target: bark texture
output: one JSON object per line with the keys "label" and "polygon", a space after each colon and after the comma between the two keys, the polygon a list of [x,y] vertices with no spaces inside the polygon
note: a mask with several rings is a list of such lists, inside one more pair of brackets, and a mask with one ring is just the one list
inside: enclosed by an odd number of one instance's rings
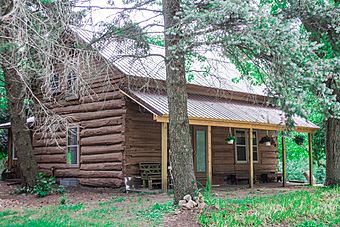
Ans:
{"label": "bark texture", "polygon": [[[184,195],[189,194],[193,196],[196,189],[193,161],[193,154],[187,109],[187,96],[185,70],[184,52],[179,47],[181,36],[179,33],[178,24],[175,18],[177,11],[178,13],[181,9],[179,0],[163,0],[163,10],[165,30],[165,39],[166,73],[167,91],[169,111],[169,119],[170,117],[169,127],[170,159],[173,170],[174,184],[174,191],[175,203],[182,199]],[[168,31],[176,28],[177,32],[170,32]]]}
{"label": "bark texture", "polygon": [[[325,185],[331,185],[340,184],[340,118],[329,117],[326,123],[326,176]],[[330,25],[330,19],[326,17],[324,18],[318,16],[318,14],[314,15],[303,14],[298,16],[301,20],[307,31],[318,35],[317,37],[315,34],[313,38],[312,36],[312,41],[319,42],[321,37],[326,34],[330,41],[330,45],[332,46],[332,51],[334,54],[334,56],[338,56],[340,51],[339,46],[335,44],[339,38],[339,34],[337,33],[335,28]],[[336,79],[329,79],[327,82],[327,87],[333,89],[337,99],[337,102],[340,102],[340,92],[339,81],[336,81]],[[317,53],[321,59],[324,54]],[[338,4],[340,2],[339,0],[335,0],[334,3]],[[329,110],[330,114],[333,115],[334,114],[332,110]]]}
{"label": "bark texture", "polygon": [[[26,122],[27,117],[24,110],[25,86],[22,80],[16,71],[12,66],[9,61],[7,62],[2,62],[2,67],[4,72],[6,87],[6,92],[8,101],[8,105],[11,122],[11,128],[13,136],[14,145],[17,152],[18,162],[21,172],[24,184],[31,186],[35,183],[37,170],[37,164],[34,158],[33,148],[32,143],[31,134]],[[15,59],[15,50],[5,53],[9,57],[6,59]]]}
{"label": "bark texture", "polygon": [[[327,120],[326,143],[326,177],[325,184],[328,185],[340,185],[340,119],[338,118],[330,118]],[[340,102],[340,88],[338,88],[334,90],[334,92],[337,96],[337,101]]]}

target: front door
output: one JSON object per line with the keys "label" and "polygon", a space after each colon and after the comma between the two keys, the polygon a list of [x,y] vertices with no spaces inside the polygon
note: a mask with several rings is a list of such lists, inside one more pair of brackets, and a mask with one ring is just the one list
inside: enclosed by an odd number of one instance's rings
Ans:
{"label": "front door", "polygon": [[207,128],[205,127],[194,127],[193,139],[194,151],[194,156],[193,154],[196,179],[201,183],[205,183],[206,179],[207,161],[207,156],[206,158],[207,150]]}

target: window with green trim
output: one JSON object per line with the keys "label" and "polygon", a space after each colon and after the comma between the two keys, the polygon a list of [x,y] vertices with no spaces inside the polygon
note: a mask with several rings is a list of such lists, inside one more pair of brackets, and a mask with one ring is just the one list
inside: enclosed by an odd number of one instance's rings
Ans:
{"label": "window with green trim", "polygon": [[79,162],[79,144],[78,140],[79,128],[77,127],[69,127],[67,131],[67,164],[73,166],[78,166]]}

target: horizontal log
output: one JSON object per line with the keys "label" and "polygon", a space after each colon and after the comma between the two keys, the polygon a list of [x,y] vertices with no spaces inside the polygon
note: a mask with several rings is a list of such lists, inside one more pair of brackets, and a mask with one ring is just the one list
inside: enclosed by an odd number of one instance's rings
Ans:
{"label": "horizontal log", "polygon": [[99,102],[109,100],[118,100],[122,98],[123,97],[122,93],[118,90],[112,92],[98,93],[93,93],[89,95],[83,96],[80,97],[79,100],[77,100],[67,101],[63,99],[56,101],[51,102],[47,102],[46,101],[45,106],[50,109],[64,107],[75,105],[79,105],[88,103]]}
{"label": "horizontal log", "polygon": [[132,158],[127,156],[126,158],[125,156],[125,162],[126,164],[124,165],[128,166],[130,165],[134,165],[138,166],[140,162],[148,162],[157,163],[161,163],[161,158],[159,157],[146,157]]}
{"label": "horizontal log", "polygon": [[113,117],[122,116],[125,112],[125,110],[123,109],[116,109],[112,110],[107,110],[92,112],[79,113],[75,114],[71,114],[67,115],[67,118],[71,120],[72,122],[76,122],[89,120],[93,120],[100,119],[108,117]]}
{"label": "horizontal log", "polygon": [[122,124],[123,120],[123,118],[121,117],[112,117],[108,118],[103,118],[95,120],[85,121],[81,122],[81,124],[82,128],[86,129],[87,128],[96,128],[106,126],[113,126]]}
{"label": "horizontal log", "polygon": [[85,163],[81,164],[80,169],[83,170],[122,170],[122,163],[120,162],[111,162],[107,163],[97,163],[89,164]]}
{"label": "horizontal log", "polygon": [[64,147],[52,146],[54,147],[34,147],[34,154],[62,154],[66,153],[66,149],[65,145]]}
{"label": "horizontal log", "polygon": [[261,152],[262,158],[278,158],[278,153],[274,152]]}
{"label": "horizontal log", "polygon": [[56,113],[63,114],[80,113],[87,112],[91,112],[101,110],[108,110],[121,108],[124,103],[122,103],[124,102],[120,99],[116,100],[111,100],[107,101],[97,102],[82,104],[74,105],[72,106],[60,107],[52,109],[51,110]]}
{"label": "horizontal log", "polygon": [[104,83],[102,79],[102,81],[97,81],[91,82],[90,86],[91,88],[90,94],[96,93],[94,94],[99,94],[107,92],[110,92],[119,91],[119,86],[117,84],[113,84],[108,81],[104,81]]}
{"label": "horizontal log", "polygon": [[66,136],[66,131],[62,131],[64,132],[43,133],[35,133],[34,135],[34,139],[39,140],[49,139],[54,138],[65,138]]}
{"label": "horizontal log", "polygon": [[115,134],[111,135],[106,135],[98,136],[86,137],[81,139],[81,145],[108,145],[120,143],[122,142],[124,138],[123,135],[119,134]]}
{"label": "horizontal log", "polygon": [[262,159],[262,164],[265,165],[269,165],[267,164],[273,165],[277,165],[278,163],[278,159]]}
{"label": "horizontal log", "polygon": [[[105,72],[102,75],[91,78],[90,78],[87,80],[90,85],[96,84],[100,84],[103,86],[109,85],[112,86],[119,87],[118,84],[121,83],[121,82],[124,77],[125,76],[120,73],[108,72],[105,68]],[[96,71],[95,71],[92,73],[98,74],[98,70]]]}
{"label": "horizontal log", "polygon": [[35,158],[36,159],[37,163],[66,163],[66,154],[54,154],[52,155],[36,155]]}
{"label": "horizontal log", "polygon": [[120,152],[118,153],[101,154],[95,155],[81,155],[81,164],[86,163],[92,163],[109,162],[121,162],[122,160],[122,153]]}
{"label": "horizontal log", "polygon": [[123,129],[122,125],[118,125],[116,126],[107,126],[96,128],[87,129],[83,129],[80,134],[80,135],[82,138],[87,137],[97,136],[104,135],[109,135],[117,133],[121,133],[121,132]]}
{"label": "horizontal log", "polygon": [[39,147],[56,146],[66,146],[66,138],[58,138],[60,139],[43,140],[39,140],[33,139],[33,146],[35,147]]}
{"label": "horizontal log", "polygon": [[77,169],[71,168],[69,169],[59,169],[55,170],[55,176],[58,177],[70,177],[89,178],[117,178],[121,179],[123,178],[123,174],[122,171],[98,171],[100,170],[92,171],[81,170]]}
{"label": "horizontal log", "polygon": [[114,144],[116,145],[102,146],[98,146],[100,145],[94,146],[81,146],[81,151],[82,155],[97,154],[102,154],[111,153],[120,152],[124,150],[124,149],[122,144]]}
{"label": "horizontal log", "polygon": [[117,188],[122,186],[123,185],[123,181],[122,179],[108,178],[80,178],[79,180],[81,185],[87,186],[98,187],[108,187]]}
{"label": "horizontal log", "polygon": [[51,170],[52,168],[57,169],[63,169],[68,168],[67,164],[65,163],[39,163],[38,166],[40,169],[47,169]]}
{"label": "horizontal log", "polygon": [[161,153],[160,152],[158,153],[150,153],[152,154],[145,152],[143,153],[132,153],[126,154],[126,157],[134,157],[138,158],[142,157],[143,159],[143,157],[148,158],[157,157],[155,158],[160,157],[161,157]]}
{"label": "horizontal log", "polygon": [[117,91],[118,86],[114,85],[106,84],[102,84],[104,85],[94,86],[90,89],[95,93],[99,94],[100,93],[110,92]]}

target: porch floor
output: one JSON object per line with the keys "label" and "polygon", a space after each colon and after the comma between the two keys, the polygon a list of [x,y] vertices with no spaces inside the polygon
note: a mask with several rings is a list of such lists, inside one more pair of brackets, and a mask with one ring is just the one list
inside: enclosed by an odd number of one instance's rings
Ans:
{"label": "porch floor", "polygon": [[[222,198],[242,198],[246,196],[251,197],[257,195],[262,196],[279,194],[280,193],[288,193],[292,191],[301,190],[308,190],[313,188],[309,188],[307,183],[295,183],[287,182],[286,187],[282,187],[282,182],[276,182],[274,183],[258,183],[254,184],[254,188],[250,189],[248,184],[240,185],[226,185],[220,186],[216,185],[212,185],[212,193],[216,194]],[[137,189],[128,191],[128,193],[134,193],[134,192],[146,194],[158,194],[162,193],[162,189],[154,189],[150,190],[147,188]],[[174,191],[172,189],[168,189],[169,193],[171,193]]]}
{"label": "porch floor", "polygon": [[288,193],[292,191],[301,190],[307,190],[311,188],[306,187],[309,185],[306,183],[292,183],[288,182],[286,183],[286,187],[282,187],[282,182],[276,182],[274,183],[260,183],[254,184],[254,188],[250,189],[248,184],[240,185],[227,185],[219,186],[213,185],[212,187],[212,191],[215,195],[216,194],[222,198],[242,198],[246,196],[250,197],[255,196],[263,196],[268,195],[268,196],[277,194],[281,193]]}

